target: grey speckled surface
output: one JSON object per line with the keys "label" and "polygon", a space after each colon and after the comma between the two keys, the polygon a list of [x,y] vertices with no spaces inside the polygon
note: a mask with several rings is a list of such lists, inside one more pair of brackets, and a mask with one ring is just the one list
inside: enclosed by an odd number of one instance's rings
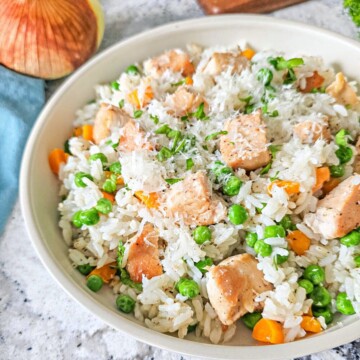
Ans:
{"label": "grey speckled surface", "polygon": [[[37,257],[24,227],[18,203],[14,209],[5,231],[0,240],[0,359],[122,359],[145,359],[191,360],[178,354],[163,351],[138,342],[127,336],[112,329],[100,321],[65,294],[45,270]],[[171,21],[204,16],[194,0],[103,0],[107,22],[104,40],[101,47],[103,49],[124,38],[139,32]],[[297,20],[326,28],[353,38],[357,37],[356,29],[342,11],[341,0],[308,1],[308,2],[276,12],[272,15],[276,17]],[[305,359],[317,360],[360,359],[360,341],[339,348],[310,356]],[[48,94],[52,93],[61,82],[57,81],[48,85]]]}

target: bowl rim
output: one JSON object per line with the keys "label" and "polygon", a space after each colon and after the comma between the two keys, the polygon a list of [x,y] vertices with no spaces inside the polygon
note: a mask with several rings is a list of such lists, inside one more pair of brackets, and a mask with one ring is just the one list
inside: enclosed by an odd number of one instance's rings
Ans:
{"label": "bowl rim", "polygon": [[[193,28],[209,27],[216,24],[220,27],[223,22],[264,23],[270,26],[290,27],[299,30],[301,34],[305,31],[312,33],[318,33],[334,38],[355,48],[359,52],[360,44],[356,41],[328,30],[299,22],[281,19],[262,15],[236,14],[196,18],[173,22],[144,31],[118,42],[96,55],[72,74],[55,92],[47,102],[37,119],[28,139],[24,150],[20,172],[19,195],[22,213],[27,231],[33,246],[42,263],[53,278],[65,291],[72,298],[101,320],[113,328],[127,334],[142,342],[170,351],[181,353],[190,356],[205,357],[209,359],[218,359],[226,357],[228,359],[264,359],[263,346],[243,346],[207,344],[179,338],[160,333],[143,326],[123,317],[114,317],[113,312],[104,305],[100,303],[90,294],[80,289],[66,274],[61,271],[60,267],[52,256],[41,236],[38,225],[33,217],[33,208],[31,200],[29,175],[31,175],[32,150],[43,125],[46,121],[51,109],[68,89],[91,68],[104,58],[115,52],[120,48],[138,40],[152,37],[165,32],[186,30]],[[266,359],[278,359],[292,357],[298,357],[325,350],[350,342],[358,338],[360,334],[360,319],[341,328],[319,335],[303,338],[293,342],[266,347]]]}

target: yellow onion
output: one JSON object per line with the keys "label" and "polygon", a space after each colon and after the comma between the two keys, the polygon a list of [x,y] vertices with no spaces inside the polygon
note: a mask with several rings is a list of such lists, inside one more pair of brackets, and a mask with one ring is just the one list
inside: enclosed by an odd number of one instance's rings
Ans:
{"label": "yellow onion", "polygon": [[0,0],[0,63],[13,70],[36,77],[48,79],[54,79],[62,77],[70,73],[82,64],[96,51],[102,40],[104,29],[104,18],[101,6],[98,0]]}

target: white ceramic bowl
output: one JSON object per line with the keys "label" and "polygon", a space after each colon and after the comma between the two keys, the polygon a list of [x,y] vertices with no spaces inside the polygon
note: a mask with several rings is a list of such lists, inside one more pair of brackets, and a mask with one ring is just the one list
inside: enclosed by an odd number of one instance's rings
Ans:
{"label": "white ceramic bowl", "polygon": [[360,336],[360,322],[356,316],[341,318],[341,323],[320,334],[291,343],[269,346],[257,346],[251,338],[250,333],[241,327],[233,340],[225,345],[217,345],[189,340],[182,340],[170,335],[157,333],[145,327],[130,316],[125,316],[116,310],[113,296],[109,290],[103,289],[98,293],[93,293],[84,286],[84,278],[72,267],[68,257],[67,246],[63,240],[57,224],[58,182],[48,167],[48,152],[55,147],[61,147],[71,131],[75,111],[94,97],[93,86],[98,83],[107,82],[119,76],[124,67],[167,49],[175,47],[183,47],[188,43],[193,42],[208,46],[219,44],[231,44],[245,38],[255,49],[276,49],[291,53],[300,52],[324,57],[326,62],[341,68],[350,77],[355,78],[359,76],[358,72],[360,61],[360,47],[358,43],[330,32],[302,24],[259,16],[230,15],[197,19],[166,25],[133,37],[117,44],[98,55],[81,68],[65,82],[47,104],[37,121],[28,141],[24,154],[20,179],[20,198],[25,222],[32,241],[44,265],[52,275],[71,296],[105,322],[113,327],[149,344],[190,355],[212,358],[243,359],[271,359],[290,358],[316,352],[351,341]]}

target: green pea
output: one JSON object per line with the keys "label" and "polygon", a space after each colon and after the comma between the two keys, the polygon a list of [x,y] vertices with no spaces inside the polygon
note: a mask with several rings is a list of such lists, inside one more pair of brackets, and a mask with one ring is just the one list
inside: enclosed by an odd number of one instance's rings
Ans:
{"label": "green pea", "polygon": [[210,230],[207,226],[198,226],[193,232],[193,237],[196,243],[198,244],[202,244],[207,241],[210,241],[212,237],[212,234]]}
{"label": "green pea", "polygon": [[90,265],[91,264],[82,264],[77,266],[77,270],[83,275],[87,276],[95,267]]}
{"label": "green pea", "polygon": [[258,71],[257,76],[257,80],[263,83],[264,87],[265,86],[271,85],[270,84],[273,78],[273,74],[271,70],[266,68],[262,68]]}
{"label": "green pea", "polygon": [[116,182],[114,180],[110,179],[106,179],[102,187],[104,191],[109,192],[107,193],[112,193],[116,191]]}
{"label": "green pea", "polygon": [[82,187],[83,188],[88,186],[83,182],[83,178],[87,178],[92,181],[93,181],[93,177],[89,174],[82,172],[78,172],[75,174],[74,181],[76,186],[78,187]]}
{"label": "green pea", "polygon": [[108,161],[108,160],[106,156],[102,153],[98,153],[94,154],[89,157],[89,161],[95,161],[99,159],[102,163],[104,166]]}
{"label": "green pea", "polygon": [[337,295],[336,302],[336,307],[339,312],[345,315],[350,315],[355,314],[355,311],[351,302],[348,298],[346,293],[345,292],[341,292]]}
{"label": "green pea", "polygon": [[204,260],[198,261],[200,262],[195,263],[195,265],[203,274],[207,272],[208,271],[204,268],[213,265],[213,260],[211,258],[207,257],[205,257]]}
{"label": "green pea", "polygon": [[95,208],[91,208],[91,209],[81,211],[81,212],[79,216],[79,221],[83,224],[90,226],[94,225],[98,223],[100,219],[98,212]]}
{"label": "green pea", "polygon": [[254,312],[252,313],[248,313],[241,317],[242,322],[244,323],[246,327],[252,330],[258,321],[262,319],[262,316],[260,312]]}
{"label": "green pea", "polygon": [[288,260],[289,256],[289,254],[285,255],[276,255],[275,260],[275,264],[279,265],[282,264]]}
{"label": "green pea", "polygon": [[280,237],[284,238],[286,235],[286,233],[283,227],[279,225],[269,225],[271,226],[266,226],[264,230],[264,239],[271,238]]}
{"label": "green pea", "polygon": [[130,67],[129,65],[125,71],[126,73],[131,75],[135,75],[139,74],[139,68],[138,70],[137,66],[133,65],[130,65]]}
{"label": "green pea", "polygon": [[341,238],[340,239],[340,243],[346,246],[346,247],[350,247],[355,246],[360,244],[360,233],[356,231],[353,231]]}
{"label": "green pea", "polygon": [[195,331],[197,326],[197,324],[193,324],[195,325],[189,325],[187,329],[187,333],[190,333]]}
{"label": "green pea", "polygon": [[333,320],[333,314],[331,311],[330,306],[326,306],[328,307],[312,307],[312,312],[315,317],[320,317],[320,316],[324,317],[325,321],[326,324],[330,324]]}
{"label": "green pea", "polygon": [[94,292],[95,292],[99,291],[102,287],[103,285],[103,281],[101,277],[97,275],[92,275],[88,277],[86,284],[88,288]]}
{"label": "green pea", "polygon": [[112,163],[109,168],[110,171],[115,174],[120,175],[121,175],[122,167],[120,162],[118,161],[113,163]]}
{"label": "green pea", "polygon": [[360,255],[358,254],[354,256],[354,262],[356,267],[360,267]]}
{"label": "green pea", "polygon": [[242,206],[237,204],[234,204],[229,208],[228,213],[228,217],[230,222],[235,225],[239,225],[244,223],[247,220],[248,216],[246,209]]}
{"label": "green pea", "polygon": [[289,230],[290,231],[296,230],[296,226],[292,221],[290,215],[285,215],[281,221],[279,223],[285,230]]}
{"label": "green pea", "polygon": [[271,245],[267,244],[262,240],[258,240],[255,244],[254,247],[254,251],[258,254],[263,257],[270,256],[272,252],[272,248]]}
{"label": "green pea", "polygon": [[351,148],[349,147],[340,146],[338,150],[335,151],[335,153],[338,158],[340,162],[341,165],[350,161],[353,155],[353,152]]}
{"label": "green pea", "polygon": [[233,173],[232,169],[228,167],[221,162],[219,161],[215,161],[214,165],[212,166],[211,170],[214,174],[216,176],[216,180],[219,182],[225,177]]}
{"label": "green pea", "polygon": [[316,265],[310,265],[304,270],[303,277],[306,279],[310,281],[315,285],[317,285],[325,281],[325,273],[323,269],[320,266]]}
{"label": "green pea", "polygon": [[128,313],[126,314],[133,312],[135,307],[135,300],[128,295],[124,294],[120,294],[116,299],[116,305],[119,311],[120,310],[121,312]]}
{"label": "green pea", "polygon": [[313,301],[313,306],[316,307],[325,307],[330,304],[331,300],[331,296],[327,289],[325,287],[318,285],[320,286],[315,286],[313,291],[310,295],[310,297]]}
{"label": "green pea", "polygon": [[99,199],[96,206],[95,207],[96,210],[101,213],[107,215],[105,214],[109,214],[112,210],[112,202],[109,200],[105,198],[100,198],[102,199]]}
{"label": "green pea", "polygon": [[118,82],[117,81],[113,81],[112,83],[111,81],[111,87],[115,90],[119,90],[120,86]]}
{"label": "green pea", "polygon": [[72,218],[72,222],[75,227],[80,228],[83,224],[80,219],[80,215],[82,211],[80,210],[78,211],[74,214]]}
{"label": "green pea", "polygon": [[248,246],[253,248],[258,239],[258,235],[255,233],[248,232],[245,237],[245,240]]}
{"label": "green pea", "polygon": [[314,286],[312,282],[310,280],[306,279],[302,279],[298,281],[298,285],[306,290],[306,294],[310,294],[314,290]]}
{"label": "green pea", "polygon": [[176,285],[176,289],[178,290],[180,294],[187,297],[191,299],[195,297],[200,293],[200,289],[198,284],[193,280],[185,278],[181,278],[177,283]]}
{"label": "green pea", "polygon": [[344,176],[345,172],[345,166],[340,164],[341,165],[334,165],[330,166],[330,173],[332,177],[337,178]]}
{"label": "green pea", "polygon": [[223,187],[223,193],[226,195],[230,196],[234,196],[238,194],[242,185],[242,181],[237,177],[233,175],[228,179]]}

